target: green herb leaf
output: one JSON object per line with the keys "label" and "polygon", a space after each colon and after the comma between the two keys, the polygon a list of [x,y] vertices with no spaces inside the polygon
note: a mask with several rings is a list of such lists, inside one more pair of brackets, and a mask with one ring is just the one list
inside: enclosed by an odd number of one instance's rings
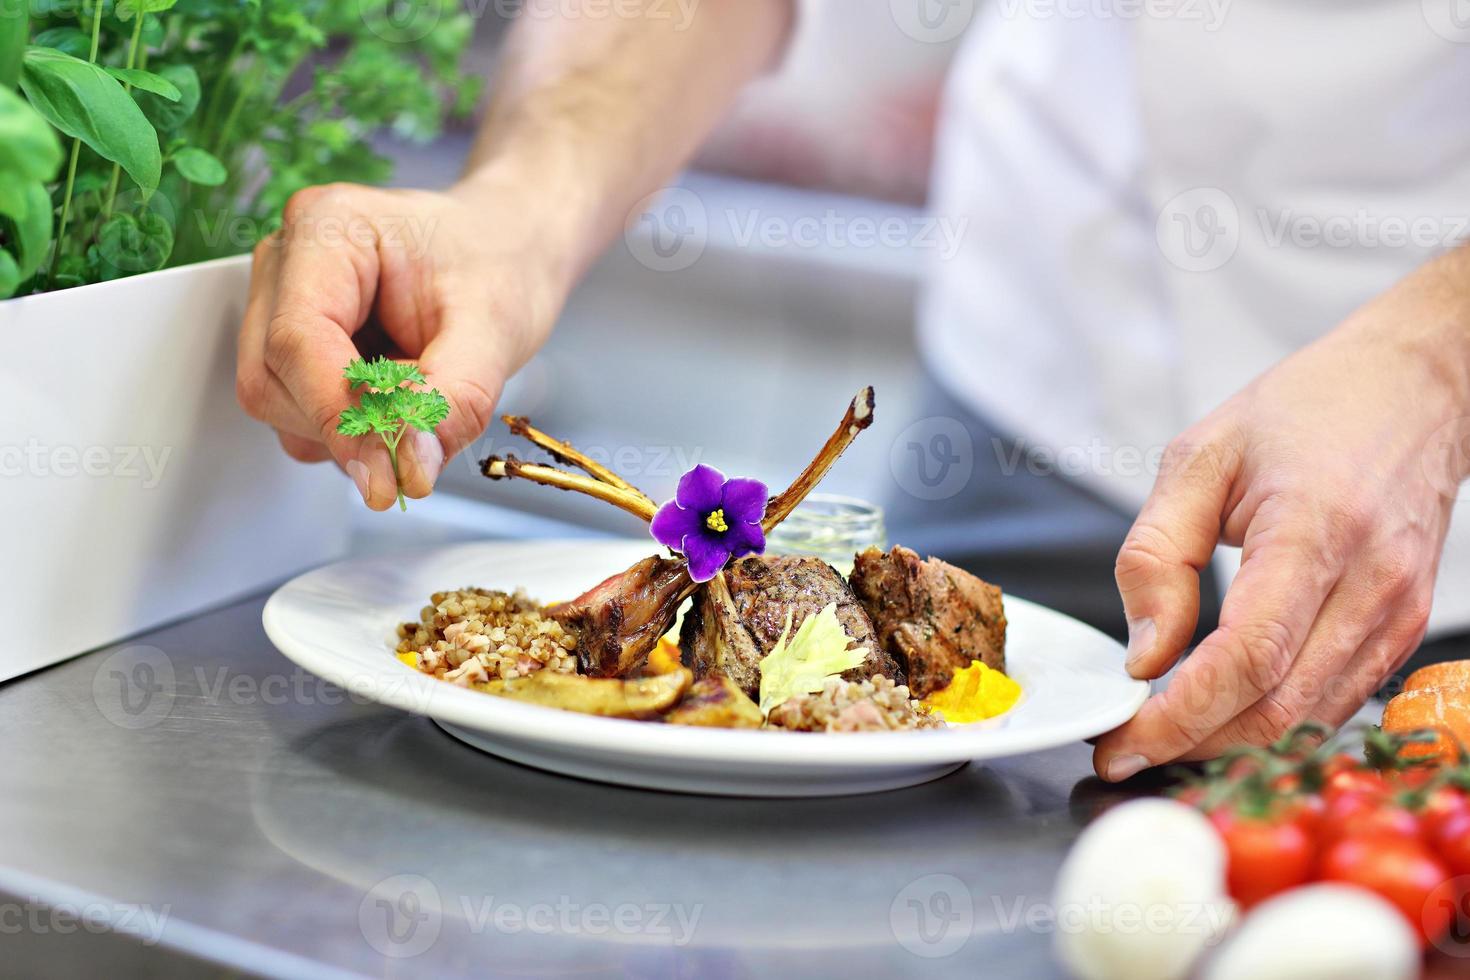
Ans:
{"label": "green herb leaf", "polygon": [[862,665],[868,656],[867,647],[848,648],[853,641],[844,630],[837,616],[835,602],[829,604],[818,613],[803,620],[793,636],[791,632],[791,616],[789,612],[782,634],[769,654],[760,661],[759,706],[763,715],[796,695],[820,692],[828,678]]}
{"label": "green herb leaf", "polygon": [[145,91],[134,91],[134,98],[150,122],[161,132],[171,132],[178,129],[194,116],[201,99],[201,87],[198,75],[192,66],[180,64],[171,64],[157,67],[156,74],[171,83],[180,93],[178,100],[172,101]]}
{"label": "green herb leaf", "polygon": [[31,277],[39,266],[50,242],[53,217],[52,201],[43,183],[33,181],[22,183],[0,183],[0,218],[8,219],[12,245],[20,276],[23,280]]}
{"label": "green herb leaf", "polygon": [[76,57],[85,59],[90,52],[90,35],[77,27],[63,26],[45,30],[36,35],[32,42],[36,46],[41,47],[54,48]]}
{"label": "green herb leaf", "polygon": [[146,193],[158,188],[162,160],[156,133],[134,100],[117,80],[100,67],[53,49],[31,47],[25,54],[20,85],[35,109],[63,134],[80,139],[105,159],[119,164]]}
{"label": "green herb leaf", "polygon": [[0,3],[0,88],[13,87],[17,82],[29,32],[29,3]]}
{"label": "green herb leaf", "polygon": [[[378,433],[387,447],[396,478],[398,474],[397,447],[404,434],[411,428],[426,432],[432,432],[449,414],[450,408],[444,396],[436,390],[422,391],[401,385],[409,383],[424,383],[425,379],[416,364],[396,362],[384,356],[371,361],[356,359],[346,366],[343,373],[353,389],[366,388],[359,396],[359,405],[344,410],[339,417],[338,433],[352,437]],[[400,509],[406,510],[406,505],[400,488],[398,499]]]}
{"label": "green herb leaf", "polygon": [[172,8],[178,0],[119,0],[116,7],[116,17],[123,22],[127,22],[140,13],[144,14],[160,12]]}
{"label": "green herb leaf", "polygon": [[194,147],[183,147],[171,157],[171,161],[180,174],[191,183],[203,186],[217,186],[223,184],[229,176],[224,165],[216,157],[204,150]]}
{"label": "green herb leaf", "polygon": [[84,284],[90,280],[88,266],[86,259],[79,255],[67,255],[58,259],[55,268],[51,270],[49,278],[53,288],[62,289]]}
{"label": "green herb leaf", "polygon": [[409,389],[401,389],[392,393],[397,402],[396,409],[399,415],[405,423],[420,431],[431,432],[446,418],[449,412],[449,403],[437,389],[426,392]]}
{"label": "green herb leaf", "polygon": [[13,295],[24,279],[20,274],[19,267],[14,257],[7,251],[0,249],[0,298],[7,298]]}
{"label": "green herb leaf", "polygon": [[425,383],[425,379],[417,365],[410,362],[399,362],[380,355],[371,362],[360,358],[350,363],[343,372],[353,389],[365,387],[379,391],[389,391],[399,387],[406,382]]}
{"label": "green herb leaf", "polygon": [[352,437],[362,436],[380,430],[376,428],[374,416],[364,407],[350,407],[342,412],[339,417],[339,425],[337,430],[340,434]]}
{"label": "green herb leaf", "polygon": [[62,147],[53,129],[22,97],[9,89],[0,86],[0,175],[0,180],[11,179],[12,174],[26,180],[43,181],[52,179],[59,168],[63,157]]}
{"label": "green herb leaf", "polygon": [[97,233],[97,250],[110,270],[123,274],[134,274],[161,269],[166,262],[173,247],[173,229],[162,215],[146,209],[136,217],[130,214],[115,214],[104,223]]}
{"label": "green herb leaf", "polygon": [[159,75],[145,70],[109,67],[103,68],[114,77],[138,90],[152,93],[172,102],[178,102],[182,96],[180,90],[171,82]]}

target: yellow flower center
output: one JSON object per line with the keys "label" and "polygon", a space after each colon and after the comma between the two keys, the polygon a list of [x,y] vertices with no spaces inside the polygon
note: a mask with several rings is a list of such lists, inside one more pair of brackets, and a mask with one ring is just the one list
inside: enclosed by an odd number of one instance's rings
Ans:
{"label": "yellow flower center", "polygon": [[728,526],[725,520],[723,509],[716,509],[707,516],[706,523],[707,528],[716,532],[724,532],[728,530]]}

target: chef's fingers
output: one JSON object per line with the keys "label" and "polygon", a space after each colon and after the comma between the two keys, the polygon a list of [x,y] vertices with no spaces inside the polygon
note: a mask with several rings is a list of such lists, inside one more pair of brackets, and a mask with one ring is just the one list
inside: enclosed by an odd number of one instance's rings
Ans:
{"label": "chef's fingers", "polygon": [[1226,433],[1196,440],[1186,433],[1167,448],[1152,493],[1129,532],[1116,560],[1115,575],[1129,627],[1128,670],[1136,678],[1156,678],[1169,670],[1194,636],[1199,610],[1199,572],[1210,559],[1219,540],[1223,512],[1242,457],[1236,436]]}
{"label": "chef's fingers", "polygon": [[322,443],[314,439],[304,438],[289,432],[277,430],[278,439],[283,449],[291,458],[304,463],[315,463],[324,462],[332,459],[331,454]]}
{"label": "chef's fingers", "polygon": [[1420,645],[1427,629],[1432,586],[1426,585],[1407,591],[1395,602],[1381,625],[1369,635],[1343,671],[1340,696],[1324,699],[1306,719],[1335,730],[1348,721],[1374,693],[1381,689],[1386,680],[1403,666]]}
{"label": "chef's fingers", "polygon": [[[1304,721],[1326,714],[1335,715],[1337,706],[1354,700],[1360,685],[1351,679],[1350,665],[1361,646],[1385,618],[1383,599],[1358,578],[1345,575],[1327,598],[1303,646],[1278,685],[1183,755],[1183,760],[1213,759],[1234,746],[1270,744]],[[1350,715],[1368,697],[1367,692],[1346,712]]]}
{"label": "chef's fingers", "polygon": [[237,400],[246,414],[283,432],[306,438],[314,437],[314,428],[284,386],[270,373],[265,363],[265,339],[269,322],[275,307],[280,262],[281,238],[278,232],[261,241],[254,250],[248,297],[237,342],[237,365],[236,388]]}
{"label": "chef's fingers", "polygon": [[446,461],[475,443],[491,422],[504,383],[510,372],[504,345],[496,341],[490,302],[479,303],[470,295],[450,302],[442,314],[441,325],[417,361],[430,386],[442,392],[449,404],[449,414],[433,433],[413,432],[399,451],[404,494],[417,498],[430,493]]}
{"label": "chef's fingers", "polygon": [[311,218],[314,209],[334,206],[331,188],[315,188],[316,194],[296,195],[287,206],[284,245],[275,307],[265,330],[265,364],[293,398],[310,425],[312,433],[352,478],[370,509],[385,510],[396,501],[398,486],[385,444],[374,436],[350,438],[336,432],[340,413],[354,403],[342,370],[360,355],[350,338],[367,319],[375,295],[378,269],[375,250],[355,241],[315,235]]}
{"label": "chef's fingers", "polygon": [[1281,683],[1306,639],[1338,574],[1338,563],[1327,559],[1321,537],[1310,521],[1299,520],[1266,526],[1259,513],[1246,539],[1241,568],[1225,597],[1219,625],[1199,646],[1175,674],[1165,691],[1150,698],[1131,721],[1103,737],[1093,755],[1098,774],[1107,780],[1123,779],[1147,767],[1175,760]]}

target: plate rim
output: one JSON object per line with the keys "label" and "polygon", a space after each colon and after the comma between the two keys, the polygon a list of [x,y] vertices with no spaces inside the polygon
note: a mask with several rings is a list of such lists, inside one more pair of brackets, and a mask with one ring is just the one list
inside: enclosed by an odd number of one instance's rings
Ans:
{"label": "plate rim", "polygon": [[[599,754],[765,765],[880,768],[909,766],[1019,755],[1074,743],[1120,726],[1137,712],[1150,693],[1150,682],[1121,676],[1132,695],[1100,710],[1051,724],[1041,731],[1001,727],[955,726],[939,730],[871,733],[813,733],[676,726],[588,715],[501,699],[428,677],[399,662],[386,648],[381,671],[374,664],[372,685],[339,654],[296,637],[280,620],[292,593],[340,569],[386,561],[415,562],[456,552],[568,546],[604,551],[616,561],[646,544],[631,538],[571,538],[526,540],[488,540],[348,558],[303,572],[274,589],[260,615],[267,637],[288,660],[311,673],[374,702],[469,728],[486,735],[547,742],[566,748],[592,748]],[[1007,609],[1019,607],[1063,620],[1070,628],[1091,633],[1116,649],[1121,671],[1123,645],[1095,628],[1049,607],[1007,594]]]}

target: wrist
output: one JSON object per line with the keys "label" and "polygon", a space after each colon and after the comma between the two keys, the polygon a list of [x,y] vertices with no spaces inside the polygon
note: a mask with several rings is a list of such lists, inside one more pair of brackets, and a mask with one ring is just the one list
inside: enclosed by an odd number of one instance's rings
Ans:
{"label": "wrist", "polygon": [[1460,247],[1429,262],[1406,281],[1418,297],[1416,318],[1423,331],[1423,338],[1419,346],[1423,356],[1431,365],[1436,377],[1442,378],[1448,387],[1458,415],[1470,414],[1470,248]]}
{"label": "wrist", "polygon": [[497,238],[513,240],[517,263],[559,301],[565,298],[592,260],[588,243],[593,233],[586,218],[585,191],[565,168],[550,162],[539,166],[526,155],[506,153],[489,158],[468,170],[446,193],[465,208],[485,234],[494,229]]}
{"label": "wrist", "polygon": [[1437,405],[1434,414],[1449,418],[1470,415],[1470,248],[1461,248],[1430,261],[1360,309],[1344,323],[1342,333],[1379,364],[1397,364],[1409,369],[1417,401],[1426,407]]}

